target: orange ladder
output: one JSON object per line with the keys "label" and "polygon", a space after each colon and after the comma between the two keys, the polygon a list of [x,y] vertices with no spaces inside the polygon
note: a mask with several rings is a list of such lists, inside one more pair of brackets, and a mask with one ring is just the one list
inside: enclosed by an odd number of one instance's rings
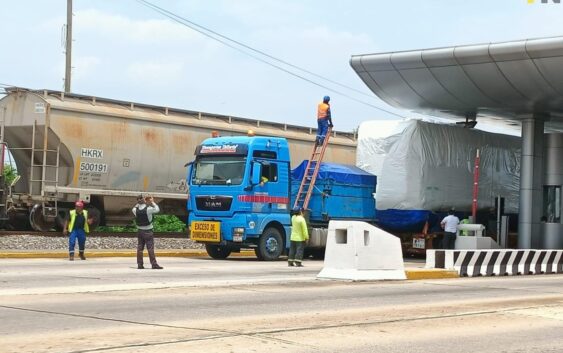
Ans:
{"label": "orange ladder", "polygon": [[322,145],[315,143],[311,157],[308,161],[303,178],[302,179],[299,190],[297,194],[293,208],[300,208],[307,209],[308,205],[310,201],[320,166],[332,132],[332,128],[329,127]]}

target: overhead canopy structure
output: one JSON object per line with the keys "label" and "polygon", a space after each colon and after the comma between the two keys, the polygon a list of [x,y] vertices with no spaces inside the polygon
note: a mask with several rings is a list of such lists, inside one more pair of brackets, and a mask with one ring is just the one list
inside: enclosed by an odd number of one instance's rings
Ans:
{"label": "overhead canopy structure", "polygon": [[[522,149],[521,153],[518,244],[519,248],[563,248],[563,218],[561,214],[563,195],[563,104],[563,37],[553,37],[507,42],[352,56],[351,66],[370,89],[379,97],[390,105],[418,112],[456,119],[495,119],[505,124],[522,125]],[[560,133],[544,135],[546,131]],[[547,222],[539,221],[547,218]]]}
{"label": "overhead canopy structure", "polygon": [[474,115],[491,116],[516,123],[524,116],[535,113],[550,113],[551,120],[546,122],[546,126],[557,130],[563,129],[563,43],[563,37],[555,37],[507,42],[374,54],[358,55],[351,57],[351,66],[370,89],[383,100],[393,106],[430,114],[449,117],[462,117]]}

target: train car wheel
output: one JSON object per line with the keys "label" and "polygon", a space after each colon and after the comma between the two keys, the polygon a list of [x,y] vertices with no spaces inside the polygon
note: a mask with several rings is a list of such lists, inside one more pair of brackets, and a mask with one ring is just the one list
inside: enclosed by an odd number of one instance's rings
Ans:
{"label": "train car wheel", "polygon": [[29,216],[29,222],[32,228],[37,231],[45,232],[51,230],[55,225],[55,221],[53,217],[53,219],[49,219],[44,216],[42,210],[42,206],[39,204],[35,204],[31,210]]}
{"label": "train car wheel", "polygon": [[89,226],[89,227],[91,231],[96,229],[100,224],[101,218],[101,213],[99,209],[93,206],[87,206],[86,209],[88,213],[88,218],[92,218],[93,222]]}

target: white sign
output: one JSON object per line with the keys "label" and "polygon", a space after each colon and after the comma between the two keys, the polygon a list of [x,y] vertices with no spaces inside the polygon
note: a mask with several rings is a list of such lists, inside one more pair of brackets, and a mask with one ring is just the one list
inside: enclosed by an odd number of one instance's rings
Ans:
{"label": "white sign", "polygon": [[81,157],[83,158],[87,158],[102,159],[103,157],[103,150],[99,149],[86,148],[82,148],[81,151]]}
{"label": "white sign", "polygon": [[418,249],[425,249],[425,239],[423,238],[414,238],[413,241],[413,248]]}
{"label": "white sign", "polygon": [[236,153],[238,145],[216,145],[210,146],[203,145],[201,148],[200,152],[201,154],[214,153]]}
{"label": "white sign", "polygon": [[45,108],[45,104],[43,103],[35,103],[35,113],[39,113],[40,114],[45,113],[46,109]]}
{"label": "white sign", "polygon": [[107,164],[103,163],[84,162],[80,162],[80,172],[84,172],[103,173],[108,173],[108,168]]}

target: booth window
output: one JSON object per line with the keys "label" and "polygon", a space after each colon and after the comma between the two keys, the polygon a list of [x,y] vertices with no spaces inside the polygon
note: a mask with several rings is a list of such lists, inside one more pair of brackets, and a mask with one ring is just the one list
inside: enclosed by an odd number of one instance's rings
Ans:
{"label": "booth window", "polygon": [[551,223],[561,223],[561,186],[544,186],[544,208],[543,206],[544,215],[546,218],[546,222]]}

